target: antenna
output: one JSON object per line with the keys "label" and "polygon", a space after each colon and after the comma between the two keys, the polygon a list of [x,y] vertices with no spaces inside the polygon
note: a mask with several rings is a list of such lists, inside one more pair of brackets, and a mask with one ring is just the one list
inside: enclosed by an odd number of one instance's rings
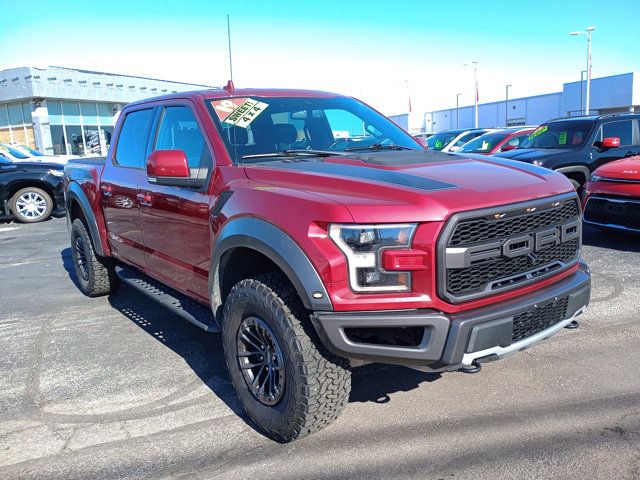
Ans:
{"label": "antenna", "polygon": [[232,59],[231,45],[230,26],[230,18],[228,13],[227,15],[227,20],[228,42],[228,49],[229,59],[230,77],[230,81],[233,82],[233,78]]}

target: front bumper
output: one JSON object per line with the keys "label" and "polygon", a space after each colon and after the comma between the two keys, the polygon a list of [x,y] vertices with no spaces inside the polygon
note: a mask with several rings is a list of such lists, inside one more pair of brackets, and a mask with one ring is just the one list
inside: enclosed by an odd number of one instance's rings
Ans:
{"label": "front bumper", "polygon": [[[591,284],[588,267],[582,261],[577,271],[559,282],[532,293],[498,304],[450,315],[432,310],[365,312],[315,312],[311,317],[317,332],[325,346],[336,355],[357,360],[404,365],[426,371],[450,371],[469,366],[474,363],[495,360],[508,356],[552,336],[582,313],[589,303]],[[348,332],[368,328],[382,329],[415,328],[423,329],[422,340],[416,345],[411,347],[368,343],[356,340]],[[540,312],[560,312],[557,319]],[[532,325],[523,327],[523,318]]]}

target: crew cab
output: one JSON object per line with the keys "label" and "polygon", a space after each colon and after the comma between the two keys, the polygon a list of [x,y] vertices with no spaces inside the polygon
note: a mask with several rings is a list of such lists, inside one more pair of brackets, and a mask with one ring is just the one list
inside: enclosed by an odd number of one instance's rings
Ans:
{"label": "crew cab", "polygon": [[62,165],[55,163],[20,161],[13,161],[8,158],[0,151],[0,219],[8,219],[13,218],[24,223],[34,223],[46,220],[51,214],[64,211],[64,197],[62,185],[62,178],[64,174]]}
{"label": "crew cab", "polygon": [[606,164],[595,170],[585,188],[585,201],[584,222],[588,224],[604,230],[614,230],[622,232],[640,233],[640,156],[635,156]]}
{"label": "crew cab", "polygon": [[557,171],[566,175],[577,189],[583,187],[594,170],[600,166],[615,160],[640,154],[640,132],[639,128],[640,114],[626,114],[574,117],[552,120],[541,125],[531,134],[528,139],[516,149],[496,154],[497,156],[534,164]]}
{"label": "crew cab", "polygon": [[70,160],[65,169],[65,191],[73,261],[80,290],[90,296],[114,294],[120,280],[153,298],[180,316],[211,332],[220,332],[229,375],[245,411],[263,433],[285,443],[329,425],[349,400],[351,367],[373,362],[397,364],[425,371],[479,371],[483,362],[500,359],[547,338],[575,322],[590,300],[590,275],[580,256],[581,212],[577,194],[564,176],[542,168],[493,157],[463,157],[425,150],[416,140],[378,112],[355,99],[331,93],[299,90],[234,89],[232,82],[225,89],[176,94],[128,104],[119,117],[106,160]]}

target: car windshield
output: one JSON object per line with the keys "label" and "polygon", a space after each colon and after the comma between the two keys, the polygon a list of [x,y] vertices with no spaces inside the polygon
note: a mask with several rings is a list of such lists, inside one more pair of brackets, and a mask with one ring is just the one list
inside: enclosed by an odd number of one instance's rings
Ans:
{"label": "car windshield", "polygon": [[10,147],[6,145],[0,145],[0,152],[4,151],[8,153],[12,156],[18,159],[27,159],[30,157],[21,152],[14,148]]}
{"label": "car windshield", "polygon": [[569,149],[579,147],[585,143],[589,135],[594,124],[594,120],[571,120],[569,121],[560,121],[547,123],[542,125],[532,132],[519,148],[554,149]]}
{"label": "car windshield", "polygon": [[26,152],[31,155],[34,156],[38,157],[45,156],[44,154],[36,150],[25,145],[21,145],[23,144],[17,146],[21,151]]}
{"label": "car windshield", "polygon": [[459,134],[464,131],[460,130],[458,131],[449,131],[438,133],[428,138],[426,142],[429,149],[439,151],[443,149],[453,141]]}
{"label": "car windshield", "polygon": [[356,150],[380,151],[388,148],[399,149],[421,149],[420,145],[408,134],[385,117],[355,99],[344,97],[323,98],[313,97],[279,97],[273,98],[251,97],[236,97],[209,100],[212,114],[232,158],[236,163],[268,161],[280,154],[296,155],[333,154]]}
{"label": "car windshield", "polygon": [[459,152],[478,153],[485,153],[489,152],[495,148],[495,146],[501,142],[511,134],[511,132],[495,132],[493,133],[489,133],[479,136],[463,145]]}

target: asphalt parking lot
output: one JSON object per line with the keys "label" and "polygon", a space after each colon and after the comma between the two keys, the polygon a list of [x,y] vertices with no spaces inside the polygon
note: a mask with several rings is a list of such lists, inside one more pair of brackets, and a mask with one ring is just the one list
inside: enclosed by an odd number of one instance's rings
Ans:
{"label": "asphalt parking lot", "polygon": [[417,478],[438,479],[495,478],[640,479],[640,239],[585,229],[584,254],[593,271],[593,300],[578,330],[564,331],[552,339],[512,358],[486,365],[480,374],[428,374],[391,366],[367,366],[354,370],[351,402],[337,422],[324,431],[289,445],[276,444],[255,432],[242,414],[223,365],[219,336],[199,330],[126,287],[110,297],[89,299],[75,288],[65,219],[54,219],[41,224],[0,223],[0,478],[60,479],[137,478]]}

